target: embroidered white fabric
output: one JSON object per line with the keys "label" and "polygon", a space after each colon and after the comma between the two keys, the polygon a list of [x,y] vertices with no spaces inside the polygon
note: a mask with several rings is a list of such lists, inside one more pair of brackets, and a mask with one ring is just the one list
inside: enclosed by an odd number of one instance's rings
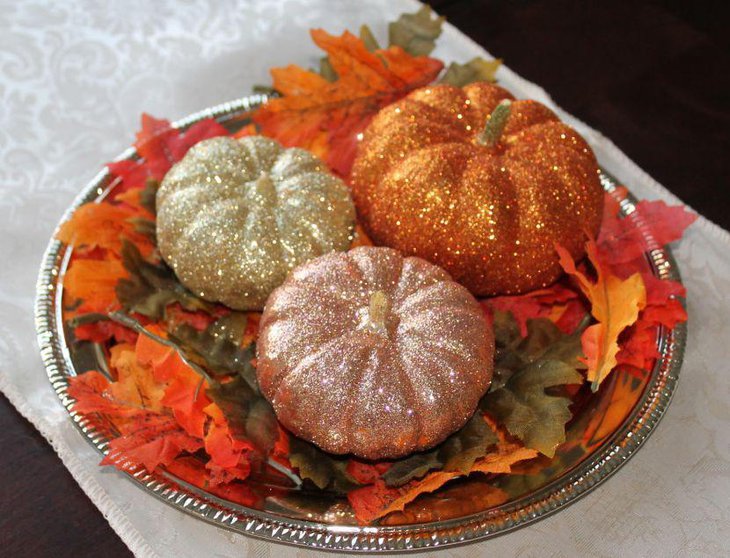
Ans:
{"label": "embroidered white fabric", "polygon": [[[102,166],[131,143],[142,111],[174,119],[205,107],[249,94],[254,84],[269,82],[268,68],[292,63],[315,66],[319,56],[306,31],[317,26],[336,33],[367,23],[384,39],[387,21],[418,6],[413,0],[338,1],[334,0],[201,1],[49,2],[33,0],[25,2],[0,1],[0,205],[0,387],[20,412],[46,437],[77,481],[127,545],[139,556],[315,556],[314,551],[258,541],[211,526],[157,501],[112,470],[98,467],[99,456],[74,428],[49,385],[37,351],[33,320],[34,286],[43,251],[65,207]],[[689,338],[679,388],[663,422],[642,450],[613,478],[582,500],[555,515],[519,531],[488,541],[432,553],[439,556],[468,557],[485,555],[582,556],[721,555],[730,547],[730,377],[728,373],[730,325],[730,234],[701,217],[674,250],[688,290]],[[503,66],[498,75],[500,83],[521,97],[536,98],[551,106],[588,139],[603,166],[640,197],[679,201],[637,166],[609,140],[556,107],[544,91]],[[434,54],[445,60],[465,61],[486,52],[448,24]]]}

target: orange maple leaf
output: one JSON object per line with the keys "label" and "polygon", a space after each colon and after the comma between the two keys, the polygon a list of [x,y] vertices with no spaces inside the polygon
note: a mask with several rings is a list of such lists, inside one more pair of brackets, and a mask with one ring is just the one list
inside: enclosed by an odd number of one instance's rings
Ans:
{"label": "orange maple leaf", "polygon": [[[187,433],[198,438],[204,438],[204,429],[207,417],[203,410],[211,403],[205,392],[205,380],[189,366],[184,362],[176,350],[164,345],[145,335],[139,335],[136,346],[136,358],[140,363],[151,367],[158,382],[167,382],[162,403],[173,411],[175,418]],[[148,330],[161,337],[166,337],[166,333],[159,326],[151,325]]]}
{"label": "orange maple leaf", "polygon": [[118,281],[128,275],[120,260],[113,258],[106,260],[84,259],[75,258],[71,262],[64,279],[64,291],[70,300],[82,300],[82,304],[72,313],[77,314],[89,312],[96,312],[105,313],[120,307],[115,290]]}
{"label": "orange maple leaf", "polygon": [[76,248],[83,247],[87,249],[98,247],[111,251],[116,257],[121,254],[122,243],[125,238],[134,243],[143,255],[148,255],[153,251],[154,247],[150,239],[136,230],[133,219],[142,216],[141,212],[129,207],[103,202],[101,203],[88,203],[78,208],[69,220],[63,223],[56,234],[58,240]]}
{"label": "orange maple leaf", "polygon": [[110,353],[110,364],[117,375],[116,381],[110,385],[108,391],[113,398],[119,401],[123,401],[130,406],[134,406],[146,409],[153,412],[161,412],[163,408],[162,400],[165,394],[165,384],[158,382],[154,377],[151,369],[140,364],[136,357],[134,344],[119,344],[112,347]]}
{"label": "orange maple leaf", "polygon": [[310,149],[325,160],[333,170],[344,176],[348,174],[355,154],[358,133],[362,132],[379,109],[399,99],[414,89],[432,83],[443,67],[442,61],[424,56],[415,57],[396,46],[370,52],[361,39],[346,31],[338,38],[318,28],[310,32],[314,42],[328,54],[329,62],[339,78],[332,82],[317,74],[294,65],[272,69],[273,86],[283,97],[269,100],[254,116],[254,121],[259,125],[262,132],[288,146],[296,146]]}
{"label": "orange maple leaf", "polygon": [[618,338],[622,331],[636,322],[640,312],[646,305],[646,291],[641,274],[637,272],[626,279],[621,279],[612,274],[599,258],[596,243],[591,239],[586,244],[587,255],[596,272],[596,282],[592,282],[585,274],[578,270],[573,259],[568,251],[560,245],[556,245],[560,263],[566,273],[575,278],[579,287],[591,304],[591,313],[598,322],[584,330],[581,339],[585,358],[581,359],[587,366],[587,377],[592,383],[592,390],[596,391],[601,383],[616,366],[619,350]]}

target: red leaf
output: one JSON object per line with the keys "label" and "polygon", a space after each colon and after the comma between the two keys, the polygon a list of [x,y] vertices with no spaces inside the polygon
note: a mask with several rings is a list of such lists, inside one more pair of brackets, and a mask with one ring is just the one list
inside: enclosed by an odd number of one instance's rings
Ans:
{"label": "red leaf", "polygon": [[620,365],[628,365],[640,370],[649,370],[653,364],[654,360],[659,356],[657,345],[657,330],[656,326],[644,320],[640,320],[626,331],[622,337],[620,345],[621,349],[617,355],[617,363]]}
{"label": "red leaf", "polygon": [[117,196],[131,189],[143,189],[150,174],[150,172],[146,165],[142,164],[139,161],[129,160],[120,161],[108,163],[107,167],[111,175],[120,181],[119,185],[115,186],[112,199],[116,199]]}
{"label": "red leaf", "polygon": [[168,324],[171,330],[178,325],[185,324],[190,326],[199,331],[203,331],[215,321],[216,317],[206,312],[201,310],[193,312],[184,310],[179,303],[175,303],[166,307],[166,313]]}
{"label": "red leaf", "polygon": [[138,335],[137,333],[117,323],[109,321],[100,321],[94,323],[86,324],[79,326],[74,329],[74,335],[77,340],[82,340],[91,341],[97,343],[104,343],[113,339],[120,343],[135,343]]}
{"label": "red leaf", "polygon": [[182,480],[200,488],[204,489],[221,498],[245,506],[254,506],[259,499],[246,484],[238,482],[231,482],[226,484],[218,485],[212,484],[211,479],[211,473],[201,461],[192,457],[183,456],[177,458],[167,466],[167,470]]}
{"label": "red leaf", "polygon": [[374,483],[393,465],[389,462],[366,463],[355,459],[350,459],[347,464],[346,471],[354,480],[361,484],[370,484]]}
{"label": "red leaf", "polygon": [[173,163],[182,159],[190,148],[201,141],[215,137],[224,136],[228,136],[228,131],[220,124],[215,119],[207,118],[196,123],[189,127],[184,133],[171,137],[169,145],[169,150]]}
{"label": "red leaf", "polygon": [[[609,264],[617,266],[641,257],[645,252],[662,247],[667,244],[680,239],[685,229],[697,219],[697,215],[687,211],[683,206],[668,206],[664,201],[653,201],[641,200],[636,206],[636,210],[624,219],[619,219],[615,213],[605,215],[598,240],[602,256]],[[653,237],[653,241],[648,240]]]}
{"label": "red leaf", "polygon": [[116,400],[109,395],[107,391],[111,384],[105,376],[96,371],[88,371],[81,375],[69,378],[68,395],[77,401],[72,405],[75,411],[82,414],[101,413],[108,415],[126,417],[133,416],[145,411],[139,408],[130,407],[128,402]]}
{"label": "red leaf", "polygon": [[102,465],[111,464],[121,469],[127,468],[130,463],[144,466],[147,471],[152,472],[160,465],[167,465],[183,452],[192,453],[202,448],[202,441],[186,434],[171,416],[151,413],[144,413],[132,419],[125,429],[126,433],[110,442],[109,446],[110,450],[102,461]]}
{"label": "red leaf", "polygon": [[254,449],[253,445],[247,441],[237,439],[232,436],[226,423],[220,424],[212,421],[205,437],[205,449],[211,458],[209,466],[223,469],[234,468],[240,465],[242,456],[244,451],[249,451]]}
{"label": "red leaf", "polygon": [[[527,320],[544,317],[552,318],[555,306],[578,298],[578,293],[558,283],[548,288],[534,291],[523,295],[513,296],[500,296],[483,300],[481,304],[485,304],[493,311],[499,311],[508,312],[512,314],[520,328],[520,333],[524,338],[527,334]],[[579,304],[573,307],[581,308]]]}
{"label": "red leaf", "polygon": [[172,128],[169,121],[156,119],[149,115],[143,113],[142,118],[141,129],[137,134],[135,145],[138,152],[143,159],[150,176],[158,180],[162,179],[172,165],[181,159],[192,145],[202,140],[224,135],[228,135],[227,130],[213,119],[205,119],[193,125],[184,133]]}

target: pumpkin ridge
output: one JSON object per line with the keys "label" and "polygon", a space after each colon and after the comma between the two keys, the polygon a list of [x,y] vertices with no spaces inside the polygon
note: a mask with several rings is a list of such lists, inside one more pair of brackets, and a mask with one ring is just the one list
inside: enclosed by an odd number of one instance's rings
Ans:
{"label": "pumpkin ridge", "polygon": [[[352,337],[356,335],[356,331],[350,331],[343,334],[337,334],[326,341],[321,343],[318,348],[286,372],[287,377],[295,380],[306,371],[311,364],[317,361],[321,354],[328,351],[339,343],[344,339]],[[274,380],[278,380],[272,390],[273,394],[271,400],[275,403],[279,398],[281,387],[281,383],[283,379],[274,378]]]}
{"label": "pumpkin ridge", "polygon": [[[419,400],[418,393],[418,389],[414,382],[413,371],[406,370],[399,358],[390,359],[398,363],[398,371],[400,376],[407,380],[400,382],[399,386],[407,387],[410,397],[404,396],[404,400],[407,406],[405,410],[406,414],[410,417],[414,411],[411,407],[413,403]],[[418,442],[422,436],[424,428],[420,421],[414,420],[412,423],[412,432],[407,447],[411,448],[417,446]]]}

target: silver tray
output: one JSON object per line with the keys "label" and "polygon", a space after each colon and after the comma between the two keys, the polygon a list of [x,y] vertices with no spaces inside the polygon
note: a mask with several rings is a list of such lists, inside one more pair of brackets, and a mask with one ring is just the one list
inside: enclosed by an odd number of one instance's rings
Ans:
{"label": "silver tray", "polygon": [[[450,546],[492,537],[531,523],[558,511],[587,493],[609,477],[634,455],[655,428],[670,403],[681,366],[686,338],[686,324],[679,324],[672,330],[659,329],[657,340],[660,357],[637,393],[635,402],[623,422],[581,452],[557,452],[554,463],[539,475],[509,475],[504,486],[512,488],[510,501],[495,507],[476,510],[465,507],[462,515],[420,523],[397,525],[360,526],[355,523],[346,503],[335,499],[322,501],[322,496],[300,491],[291,498],[268,496],[258,509],[245,507],[219,498],[185,482],[166,472],[150,474],[141,468],[119,473],[153,496],[185,512],[217,526],[261,539],[323,549],[358,552],[391,552]],[[100,422],[72,411],[74,400],[67,395],[68,378],[93,368],[106,369],[105,353],[99,348],[79,354],[67,344],[62,320],[63,280],[71,250],[53,238],[47,248],[39,275],[35,311],[37,333],[41,354],[51,385],[80,432],[101,454],[105,454],[114,434]],[[213,107],[191,115],[173,124],[177,128],[183,129],[204,118],[214,118],[233,131],[247,122],[249,112],[266,100],[265,96],[255,95]],[[63,217],[64,222],[81,204],[104,198],[114,185],[106,168],[86,186]],[[664,246],[646,254],[648,264],[658,278],[679,280],[679,272],[669,249]],[[614,373],[582,413],[590,417],[591,405],[600,406],[619,380]],[[601,172],[601,183],[608,193],[617,196],[617,181],[606,172]],[[620,200],[622,217],[629,218],[635,209],[635,199],[629,196]],[[137,158],[136,150],[129,148],[116,160]],[[427,497],[423,506],[432,505],[439,495]],[[458,500],[458,494],[452,493],[442,497]]]}

